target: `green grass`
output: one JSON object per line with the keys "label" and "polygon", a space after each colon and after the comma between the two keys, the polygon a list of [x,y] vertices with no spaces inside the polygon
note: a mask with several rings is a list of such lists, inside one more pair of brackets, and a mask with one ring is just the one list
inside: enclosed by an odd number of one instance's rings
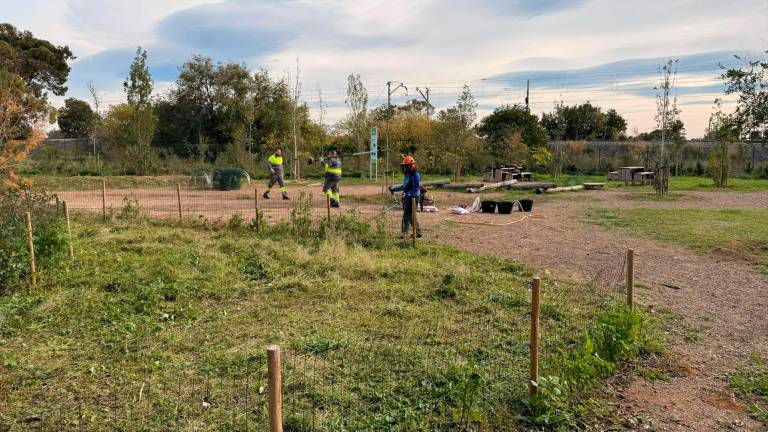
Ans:
{"label": "green grass", "polygon": [[161,187],[174,186],[177,184],[188,185],[190,178],[189,176],[108,176],[104,177],[86,176],[41,176],[35,175],[26,177],[32,181],[35,187],[44,190],[56,191],[71,190],[77,190],[100,189],[102,186],[102,180],[106,180],[108,188],[113,189]]}
{"label": "green grass", "polygon": [[[283,347],[286,430],[306,430],[313,420],[320,430],[444,430],[469,426],[490,430],[511,427],[527,414],[517,401],[525,400],[529,325],[529,296],[525,284],[534,272],[510,261],[472,255],[450,248],[424,244],[414,250],[384,239],[362,246],[354,237],[340,232],[323,239],[290,236],[285,225],[259,235],[246,228],[217,230],[209,226],[117,221],[107,226],[81,215],[74,224],[76,259],[55,268],[41,268],[38,286],[33,291],[0,296],[0,388],[10,389],[0,396],[0,428],[30,422],[39,430],[81,429],[86,430],[157,430],[164,429],[243,430],[247,415],[254,430],[265,427],[265,346],[275,343]],[[596,353],[616,356],[616,361],[637,353],[637,316],[608,310],[590,346],[580,351],[583,356],[556,363],[572,371],[591,370]],[[570,337],[557,341],[562,344],[577,342],[580,332],[570,323],[587,322],[604,311],[576,293],[576,284],[543,280],[551,296],[545,297],[542,329],[555,328]],[[558,387],[558,396],[536,400],[547,422],[562,423],[579,412],[578,396]],[[563,369],[544,358],[541,370],[556,377]],[[352,231],[362,229],[351,220],[338,222]],[[627,332],[626,339],[605,329]]]}
{"label": "green grass", "polygon": [[768,179],[740,178],[730,178],[728,188],[716,188],[711,178],[703,177],[693,177],[687,176],[673,177],[670,178],[670,191],[722,191],[745,192],[751,192],[768,191]]}
{"label": "green grass", "polygon": [[746,259],[756,264],[765,265],[768,261],[768,210],[711,210],[689,209],[659,209],[641,208],[616,210],[602,209],[591,210],[586,217],[589,221],[605,226],[624,230],[636,236],[681,244],[703,253],[718,252]]}
{"label": "green grass", "polygon": [[753,354],[749,364],[736,371],[732,376],[730,382],[731,387],[735,390],[739,396],[745,399],[750,403],[749,410],[751,416],[768,426],[768,364],[764,358]]}

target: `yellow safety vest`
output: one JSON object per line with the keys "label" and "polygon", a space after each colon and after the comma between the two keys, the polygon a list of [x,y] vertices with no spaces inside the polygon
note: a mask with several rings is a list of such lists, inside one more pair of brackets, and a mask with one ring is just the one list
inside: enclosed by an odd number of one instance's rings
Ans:
{"label": "yellow safety vest", "polygon": [[283,160],[282,156],[277,156],[273,154],[268,158],[268,162],[273,165],[280,166],[282,166],[283,162]]}
{"label": "yellow safety vest", "polygon": [[342,175],[342,169],[340,168],[333,168],[328,165],[326,165],[325,168],[325,173],[328,173],[338,175]]}

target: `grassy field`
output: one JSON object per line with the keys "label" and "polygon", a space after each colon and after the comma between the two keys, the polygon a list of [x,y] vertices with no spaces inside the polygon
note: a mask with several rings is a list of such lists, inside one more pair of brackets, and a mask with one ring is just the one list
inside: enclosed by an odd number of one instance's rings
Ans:
{"label": "grassy field", "polygon": [[[470,255],[450,248],[423,244],[415,250],[368,230],[353,218],[340,218],[332,235],[312,236],[284,225],[258,235],[236,220],[223,230],[203,225],[172,225],[138,219],[105,225],[80,215],[75,221],[75,259],[55,268],[41,268],[40,282],[33,291],[0,296],[0,331],[1,387],[9,390],[0,395],[0,429],[21,430],[32,424],[38,431],[77,428],[84,430],[243,430],[249,424],[256,431],[265,424],[265,346],[274,343],[283,347],[286,430],[450,430],[462,428],[501,430],[528,424],[578,425],[590,420],[575,391],[610,373],[625,356],[636,355],[646,341],[636,330],[644,324],[637,313],[603,307],[608,298],[584,296],[584,286],[548,279],[541,326],[561,338],[544,338],[543,374],[562,377],[541,380],[542,395],[536,399],[525,398],[530,306],[526,284],[534,272],[510,261]],[[589,346],[578,346],[583,324],[602,319]]]}
{"label": "grassy field", "polygon": [[704,253],[719,252],[746,259],[765,268],[768,263],[768,210],[711,210],[689,209],[647,209],[604,210],[592,210],[587,216],[590,221],[606,226],[623,229],[637,236],[681,244]]}

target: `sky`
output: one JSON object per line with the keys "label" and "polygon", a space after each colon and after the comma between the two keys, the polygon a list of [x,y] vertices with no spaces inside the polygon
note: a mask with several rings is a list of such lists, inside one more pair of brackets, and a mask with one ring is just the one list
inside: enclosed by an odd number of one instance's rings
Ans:
{"label": "sky", "polygon": [[[368,90],[370,107],[387,103],[386,81],[405,84],[392,95],[392,103],[402,103],[429,91],[430,101],[438,110],[452,105],[466,83],[477,98],[480,117],[502,104],[523,103],[529,81],[531,110],[536,113],[551,111],[557,101],[570,105],[589,101],[605,109],[614,108],[629,121],[628,133],[655,129],[657,69],[669,59],[676,59],[678,104],[690,138],[703,135],[716,97],[724,97],[719,66],[740,66],[744,62],[733,56],[754,57],[768,49],[768,0],[675,0],[659,1],[571,0],[357,0],[274,1],[136,0],[130,2],[105,0],[0,0],[0,19],[59,45],[68,45],[78,58],[72,64],[67,97],[87,98],[86,84],[93,83],[106,105],[124,102],[122,84],[138,44],[147,49],[157,96],[169,91],[178,76],[178,67],[195,54],[207,55],[217,62],[235,62],[295,80],[297,58],[302,101],[306,102],[315,118],[319,118],[322,98],[326,123],[333,123],[347,114],[345,87],[348,74],[358,72]],[[725,97],[725,110],[734,109],[733,97]]]}

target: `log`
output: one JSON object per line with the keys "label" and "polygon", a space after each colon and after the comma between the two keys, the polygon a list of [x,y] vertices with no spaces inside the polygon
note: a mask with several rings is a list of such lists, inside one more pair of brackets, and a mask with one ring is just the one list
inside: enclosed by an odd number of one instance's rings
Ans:
{"label": "log", "polygon": [[577,186],[564,187],[560,187],[550,188],[543,191],[546,193],[556,193],[570,191],[584,190],[584,185],[575,185]]}
{"label": "log", "polygon": [[457,189],[478,188],[484,186],[484,183],[450,183],[442,186],[445,188],[448,189]]}
{"label": "log", "polygon": [[546,190],[547,189],[556,187],[556,184],[552,183],[532,182],[520,182],[506,187],[509,189],[521,190],[538,189]]}
{"label": "log", "polygon": [[482,191],[486,190],[495,189],[506,186],[510,186],[518,182],[515,178],[514,179],[501,182],[484,185],[478,188],[468,188],[468,192],[476,193]]}
{"label": "log", "polygon": [[450,183],[450,181],[448,180],[436,180],[432,181],[428,181],[420,184],[426,187],[441,187]]}

